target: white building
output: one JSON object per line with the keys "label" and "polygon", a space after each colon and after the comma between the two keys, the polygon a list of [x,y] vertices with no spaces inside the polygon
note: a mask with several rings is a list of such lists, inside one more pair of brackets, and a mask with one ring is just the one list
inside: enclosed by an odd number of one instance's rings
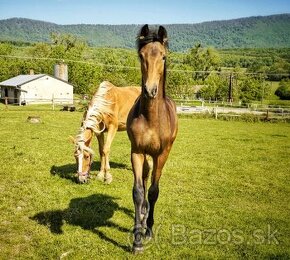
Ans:
{"label": "white building", "polygon": [[54,103],[69,104],[73,104],[73,86],[69,83],[63,80],[59,79],[55,77],[44,74],[38,74],[34,75],[19,75],[15,77],[11,78],[0,83],[1,91],[1,98],[8,98],[8,103],[13,104],[32,104],[51,103],[53,99]]}

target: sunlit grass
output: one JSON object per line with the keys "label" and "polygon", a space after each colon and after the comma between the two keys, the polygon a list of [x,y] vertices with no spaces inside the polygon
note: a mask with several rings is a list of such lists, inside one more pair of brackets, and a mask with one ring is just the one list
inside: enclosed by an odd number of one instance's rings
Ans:
{"label": "sunlit grass", "polygon": [[[284,124],[231,122],[201,119],[179,118],[179,133],[163,172],[160,184],[160,195],[156,206],[155,221],[155,238],[150,242],[145,243],[145,251],[142,257],[159,259],[207,258],[290,258],[290,207],[289,203],[290,191],[289,181],[290,135],[290,124]],[[75,162],[73,156],[73,147],[68,137],[77,133],[82,114],[77,112],[43,111],[23,111],[19,108],[15,111],[0,110],[0,135],[2,142],[0,152],[1,163],[0,170],[1,177],[0,192],[0,259],[24,258],[29,259],[54,259],[58,258],[77,259],[108,259],[131,258],[131,232],[133,221],[132,184],[133,180],[130,162],[130,145],[125,132],[117,134],[112,147],[111,166],[114,180],[111,185],[105,185],[93,179],[88,185],[79,185],[74,182]],[[30,124],[25,121],[30,114],[40,116],[41,124]],[[96,175],[99,164],[97,156],[92,173]],[[93,149],[97,150],[97,145],[94,141]]]}

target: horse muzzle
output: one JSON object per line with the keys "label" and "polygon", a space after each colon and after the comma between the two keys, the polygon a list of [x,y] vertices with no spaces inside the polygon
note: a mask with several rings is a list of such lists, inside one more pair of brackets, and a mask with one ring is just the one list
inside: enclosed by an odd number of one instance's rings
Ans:
{"label": "horse muzzle", "polygon": [[144,90],[145,97],[149,98],[153,98],[154,99],[157,95],[158,89],[156,85],[153,85],[155,86],[149,88],[149,87],[145,85]]}
{"label": "horse muzzle", "polygon": [[88,179],[90,178],[89,173],[90,172],[79,172],[77,173],[78,177],[78,182],[81,184],[88,183]]}

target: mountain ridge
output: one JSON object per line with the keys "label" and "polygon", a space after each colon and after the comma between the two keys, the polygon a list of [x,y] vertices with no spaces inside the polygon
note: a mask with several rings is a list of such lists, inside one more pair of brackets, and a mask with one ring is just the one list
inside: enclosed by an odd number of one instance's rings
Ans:
{"label": "mountain ridge", "polygon": [[[170,49],[174,51],[185,51],[193,46],[198,42],[205,46],[212,46],[216,48],[275,48],[290,47],[290,13],[265,16],[254,16],[228,20],[208,21],[200,23],[172,24],[165,24],[170,38]],[[110,25],[96,24],[76,24],[62,25],[54,23],[24,18],[11,18],[0,20],[0,41],[28,42],[32,43],[37,42],[51,42],[50,33],[67,33],[72,34],[85,41],[91,46],[102,47],[135,48],[135,39],[141,25],[135,24]]]}

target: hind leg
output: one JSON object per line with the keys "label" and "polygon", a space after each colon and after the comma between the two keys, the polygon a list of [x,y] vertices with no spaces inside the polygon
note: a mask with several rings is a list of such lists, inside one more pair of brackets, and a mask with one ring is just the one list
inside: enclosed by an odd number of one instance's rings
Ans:
{"label": "hind leg", "polygon": [[104,151],[105,159],[105,173],[104,180],[106,184],[110,184],[112,181],[112,176],[110,172],[109,156],[110,152],[110,148],[113,140],[117,131],[117,127],[114,125],[110,125],[108,128],[108,132],[106,140],[103,151]]}

